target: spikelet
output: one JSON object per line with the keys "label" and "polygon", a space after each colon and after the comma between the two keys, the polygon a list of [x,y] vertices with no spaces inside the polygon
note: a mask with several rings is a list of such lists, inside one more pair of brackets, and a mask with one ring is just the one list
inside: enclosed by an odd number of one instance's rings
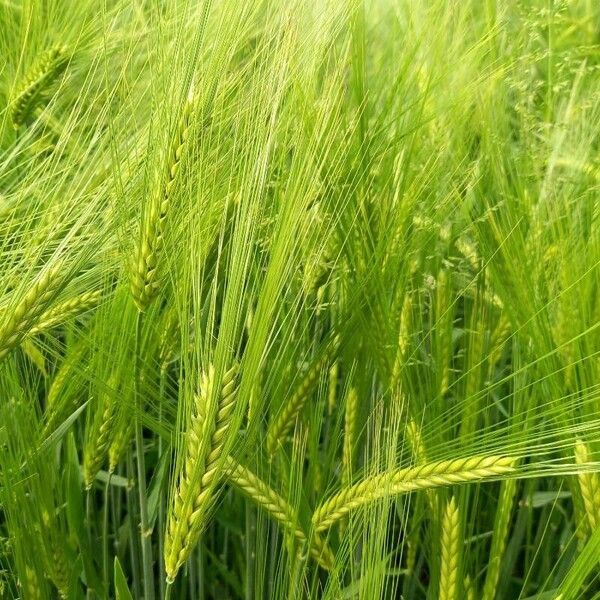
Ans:
{"label": "spikelet", "polygon": [[344,421],[344,432],[342,462],[342,486],[348,485],[351,480],[354,451],[356,447],[356,427],[358,404],[358,396],[355,388],[353,387],[348,390],[346,398]]}
{"label": "spikelet", "polygon": [[474,584],[470,576],[468,574],[464,580],[464,594],[465,600],[475,600],[476,597]]}
{"label": "spikelet", "polygon": [[514,472],[513,466],[515,459],[511,457],[495,456],[472,456],[472,457],[436,462],[418,466],[390,471],[370,477],[335,494],[318,507],[313,514],[313,522],[316,531],[322,531],[329,528],[352,510],[388,496],[402,494],[414,491],[439,487],[447,485],[477,481]]}
{"label": "spikelet", "polygon": [[84,313],[98,305],[102,297],[102,291],[93,291],[83,293],[73,298],[60,303],[42,314],[34,327],[29,331],[29,335],[34,335],[63,323],[76,316]]}
{"label": "spikelet", "polygon": [[200,393],[196,398],[194,412],[186,436],[185,455],[177,485],[172,495],[171,507],[166,528],[164,556],[167,580],[172,582],[181,566],[187,559],[197,542],[204,524],[206,514],[213,500],[213,490],[220,477],[219,467],[223,467],[221,459],[235,405],[237,386],[237,366],[232,367],[223,376],[219,395],[214,393],[214,370],[212,366],[203,374]]}
{"label": "spikelet", "polygon": [[22,125],[35,108],[43,99],[42,95],[47,89],[60,75],[64,70],[68,62],[67,49],[65,45],[57,45],[42,54],[33,70],[26,74],[19,86],[11,103],[11,117],[15,130]]}
{"label": "spikelet", "polygon": [[60,262],[51,268],[40,273],[30,289],[18,305],[10,312],[5,309],[0,327],[0,360],[4,359],[23,339],[37,323],[49,303],[58,291],[61,278],[60,274],[64,265]]}
{"label": "spikelet", "polygon": [[158,274],[159,260],[164,241],[164,230],[182,158],[188,138],[193,106],[193,90],[190,90],[178,127],[177,133],[168,153],[165,168],[166,172],[162,180],[157,194],[153,197],[145,215],[135,256],[131,269],[131,291],[135,302],[139,310],[143,312],[155,297],[160,285]]}
{"label": "spikelet", "polygon": [[[597,473],[593,472],[583,472],[578,474],[578,478],[586,514],[591,530],[594,531],[600,524],[600,479]],[[587,445],[582,440],[578,439],[575,445],[575,460],[577,465],[584,465],[590,462],[591,458],[591,454]]]}
{"label": "spikelet", "polygon": [[459,510],[454,497],[448,502],[442,521],[441,546],[441,564],[440,577],[439,600],[458,600],[458,570],[459,548],[460,525],[459,518]]}
{"label": "spikelet", "polygon": [[322,354],[310,367],[303,376],[300,382],[283,408],[277,416],[267,432],[267,452],[272,456],[275,452],[293,426],[308,397],[317,384],[320,374],[329,365],[332,356],[336,351],[338,344],[338,339],[336,336],[329,344]]}
{"label": "spikelet", "polygon": [[[226,465],[228,481],[264,510],[276,521],[285,527],[299,542],[308,543],[308,536],[299,525],[296,513],[289,503],[252,472],[235,461],[229,456]],[[330,548],[316,533],[310,543],[310,555],[324,568],[330,570],[333,566],[334,559]]]}

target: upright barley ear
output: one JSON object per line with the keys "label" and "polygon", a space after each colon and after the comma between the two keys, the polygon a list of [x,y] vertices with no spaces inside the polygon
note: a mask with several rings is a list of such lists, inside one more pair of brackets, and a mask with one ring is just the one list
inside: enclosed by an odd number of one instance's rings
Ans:
{"label": "upright barley ear", "polygon": [[6,357],[12,349],[19,345],[23,339],[37,323],[49,303],[58,292],[62,280],[60,276],[64,265],[60,262],[55,266],[40,273],[30,289],[16,307],[11,311],[4,309],[0,329],[0,360]]}
{"label": "upright barley ear", "polygon": [[213,500],[214,487],[220,478],[223,465],[222,454],[232,420],[237,392],[237,366],[232,367],[222,377],[220,393],[214,394],[214,371],[212,366],[203,374],[200,392],[196,398],[192,416],[185,438],[185,453],[179,477],[171,496],[171,507],[166,528],[164,555],[166,575],[169,582],[174,580],[180,568],[187,559],[195,546],[205,523],[205,518]]}
{"label": "upright barley ear", "polygon": [[131,271],[131,289],[134,300],[139,310],[143,312],[156,296],[160,284],[158,271],[159,259],[164,243],[164,231],[171,203],[173,191],[177,181],[182,159],[188,139],[191,119],[194,103],[192,90],[190,90],[175,136],[167,154],[164,173],[157,191],[152,198],[148,207],[144,214],[144,219]]}
{"label": "upright barley ear", "polygon": [[342,490],[327,500],[316,509],[312,517],[314,528],[318,532],[326,530],[354,509],[386,497],[421,490],[425,490],[448,485],[478,481],[507,474],[514,472],[515,459],[511,457],[495,456],[472,456],[472,457],[443,461],[401,469],[393,470],[367,478],[356,484]]}
{"label": "upright barley ear", "polygon": [[441,564],[440,577],[439,600],[458,600],[458,569],[460,529],[459,510],[454,497],[447,503],[442,522],[441,547]]}
{"label": "upright barley ear", "polygon": [[277,416],[267,432],[267,452],[272,456],[294,425],[296,419],[308,397],[317,385],[319,377],[324,369],[326,369],[336,351],[339,344],[339,340],[337,336],[331,340],[319,358],[311,365],[304,375],[281,411]]}
{"label": "upright barley ear", "polygon": [[47,89],[60,75],[64,70],[68,62],[67,47],[63,45],[57,45],[43,53],[32,70],[27,73],[18,87],[12,102],[11,117],[15,129],[21,126],[43,99],[43,94]]}
{"label": "upright barley ear", "polygon": [[[591,472],[578,473],[578,478],[586,514],[590,528],[593,532],[600,524],[600,479],[597,473]],[[576,464],[580,465],[584,465],[590,462],[591,458],[591,454],[588,446],[583,441],[578,439],[575,445],[575,456]]]}
{"label": "upright barley ear", "polygon": [[[228,481],[269,514],[275,520],[288,530],[298,541],[308,543],[308,534],[299,526],[296,512],[289,503],[251,471],[228,457],[226,465]],[[330,570],[333,566],[334,558],[329,545],[316,533],[310,541],[310,555],[324,568]]]}

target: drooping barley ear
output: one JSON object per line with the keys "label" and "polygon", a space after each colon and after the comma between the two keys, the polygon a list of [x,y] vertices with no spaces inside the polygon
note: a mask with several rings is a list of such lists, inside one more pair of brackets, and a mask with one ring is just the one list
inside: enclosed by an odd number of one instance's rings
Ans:
{"label": "drooping barley ear", "polygon": [[145,213],[138,243],[131,268],[131,290],[135,303],[140,311],[144,312],[156,295],[160,285],[158,269],[159,265],[159,259],[164,243],[164,231],[171,203],[173,192],[177,182],[182,159],[188,139],[193,106],[193,90],[190,89],[176,133],[166,158],[165,171],[157,191],[151,199],[148,207]]}
{"label": "drooping barley ear", "polygon": [[37,323],[40,317],[59,290],[62,277],[63,266],[62,261],[44,271],[38,276],[31,288],[16,307],[11,311],[4,309],[0,328],[0,360],[4,359],[23,339]]}
{"label": "drooping barley ear", "polygon": [[358,396],[355,388],[351,387],[348,391],[346,398],[344,421],[343,453],[342,458],[342,485],[345,486],[349,485],[352,475],[353,461],[354,453],[356,446],[356,430],[358,406]]}
{"label": "drooping barley ear", "polygon": [[515,458],[500,456],[473,456],[469,457],[430,463],[418,466],[393,470],[369,477],[358,483],[342,490],[327,500],[316,509],[313,515],[313,523],[317,532],[326,530],[350,512],[355,509],[388,496],[398,495],[414,491],[423,490],[454,484],[472,482],[500,476],[514,472]]}
{"label": "drooping barley ear", "polygon": [[[227,480],[272,517],[276,521],[289,531],[299,542],[308,542],[308,536],[299,524],[296,512],[289,503],[250,470],[228,457],[226,465]],[[333,566],[334,559],[331,550],[324,540],[316,533],[310,541],[310,555],[324,568],[330,570]]]}
{"label": "drooping barley ear", "polygon": [[44,312],[34,326],[30,330],[28,335],[34,335],[63,323],[76,316],[80,315],[97,306],[101,300],[103,295],[101,291],[93,291],[83,293],[73,298],[60,303],[54,307]]}
{"label": "drooping barley ear", "polygon": [[[590,528],[593,532],[600,524],[600,479],[597,473],[591,472],[583,472],[578,474],[579,484],[584,503],[585,511]],[[579,439],[575,443],[575,460],[577,465],[585,465],[591,461],[591,453],[586,443]]]}
{"label": "drooping barley ear", "polygon": [[439,600],[458,600],[458,571],[460,527],[459,510],[455,498],[452,497],[445,509],[442,521],[441,544],[441,562],[440,577]]}
{"label": "drooping barley ear", "polygon": [[292,428],[307,399],[316,386],[322,371],[327,368],[338,347],[339,341],[337,337],[331,340],[321,355],[309,368],[303,376],[296,388],[271,425],[267,433],[267,452],[272,456]]}
{"label": "drooping barley ear", "polygon": [[507,479],[501,483],[500,494],[496,512],[492,541],[484,585],[482,599],[485,600],[494,600],[500,573],[500,569],[506,546],[508,535],[513,513],[513,507],[517,486],[517,479]]}
{"label": "drooping barley ear", "polygon": [[[84,445],[83,461],[84,483],[87,489],[91,488],[94,480],[98,472],[106,460],[109,447],[114,435],[114,426],[117,414],[117,404],[114,395],[111,391],[101,393],[99,410],[95,414]],[[111,378],[109,385],[111,389],[114,387],[115,379]]]}
{"label": "drooping barley ear", "polygon": [[167,581],[173,582],[180,568],[190,555],[198,540],[205,522],[206,515],[213,501],[214,489],[220,478],[223,467],[223,451],[231,423],[237,394],[237,366],[232,367],[222,377],[220,393],[214,394],[214,370],[212,366],[203,374],[200,392],[196,398],[192,416],[185,440],[185,454],[178,480],[173,491],[165,537],[164,558]]}
{"label": "drooping barley ear", "polygon": [[63,45],[57,45],[42,54],[39,58],[34,68],[26,74],[18,86],[11,104],[11,117],[15,129],[21,126],[31,114],[34,109],[42,102],[44,93],[51,84],[59,77],[66,67],[68,62],[67,47]]}

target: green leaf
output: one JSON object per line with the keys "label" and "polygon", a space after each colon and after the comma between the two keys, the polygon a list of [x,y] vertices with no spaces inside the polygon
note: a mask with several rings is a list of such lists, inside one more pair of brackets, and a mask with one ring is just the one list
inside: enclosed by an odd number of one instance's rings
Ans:
{"label": "green leaf", "polygon": [[114,564],[114,581],[116,597],[117,600],[134,600],[127,584],[126,578],[123,571],[119,561],[117,557],[115,557]]}

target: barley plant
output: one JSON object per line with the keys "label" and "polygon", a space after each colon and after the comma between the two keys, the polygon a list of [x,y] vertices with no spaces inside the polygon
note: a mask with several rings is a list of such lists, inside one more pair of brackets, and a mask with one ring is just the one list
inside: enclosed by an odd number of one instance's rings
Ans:
{"label": "barley plant", "polygon": [[600,600],[600,5],[597,0],[109,0],[0,0],[0,599],[279,600]]}

